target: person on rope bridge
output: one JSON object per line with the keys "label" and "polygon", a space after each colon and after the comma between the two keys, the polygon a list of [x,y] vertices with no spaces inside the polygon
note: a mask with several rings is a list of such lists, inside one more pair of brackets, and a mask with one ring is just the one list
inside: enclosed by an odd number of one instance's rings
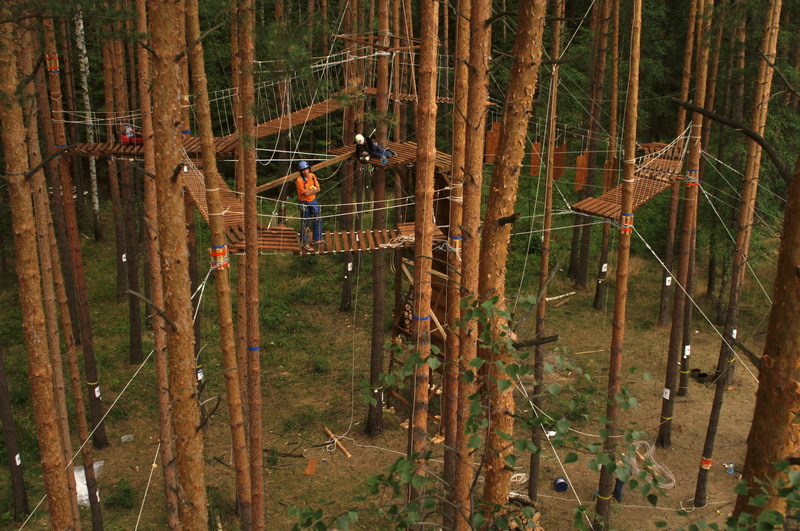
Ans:
{"label": "person on rope bridge", "polygon": [[369,161],[371,156],[372,157],[380,158],[381,164],[385,165],[388,163],[388,159],[395,155],[395,153],[389,149],[379,144],[373,134],[369,139],[365,139],[364,134],[358,134],[355,136],[356,150],[356,156],[363,164]]}
{"label": "person on rope bridge", "polygon": [[141,145],[143,142],[143,138],[141,132],[133,125],[128,123],[124,125],[123,131],[120,137],[120,143],[124,145]]}
{"label": "person on rope bridge", "polygon": [[303,160],[299,162],[298,167],[301,176],[296,179],[296,185],[302,220],[303,220],[300,235],[303,248],[308,251],[314,251],[313,247],[309,242],[309,232],[313,232],[313,244],[318,245],[322,243],[322,227],[320,206],[316,200],[316,196],[320,191],[320,186],[315,174],[311,173],[309,163]]}

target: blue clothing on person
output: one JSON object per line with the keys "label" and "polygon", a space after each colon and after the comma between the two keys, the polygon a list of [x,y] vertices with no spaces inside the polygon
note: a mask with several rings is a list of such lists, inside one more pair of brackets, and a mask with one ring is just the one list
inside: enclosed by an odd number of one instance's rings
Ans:
{"label": "blue clothing on person", "polygon": [[312,232],[312,240],[319,243],[322,239],[322,221],[320,216],[321,212],[320,206],[315,198],[313,201],[299,201],[301,215],[303,222],[303,230],[300,232],[301,244],[309,244],[305,227],[310,227]]}

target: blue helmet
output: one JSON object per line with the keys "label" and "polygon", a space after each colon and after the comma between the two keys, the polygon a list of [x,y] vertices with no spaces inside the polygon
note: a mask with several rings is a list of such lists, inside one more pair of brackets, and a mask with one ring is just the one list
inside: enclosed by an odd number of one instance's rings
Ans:
{"label": "blue helmet", "polygon": [[310,168],[309,164],[307,161],[303,160],[298,163],[298,170],[300,171],[305,170]]}

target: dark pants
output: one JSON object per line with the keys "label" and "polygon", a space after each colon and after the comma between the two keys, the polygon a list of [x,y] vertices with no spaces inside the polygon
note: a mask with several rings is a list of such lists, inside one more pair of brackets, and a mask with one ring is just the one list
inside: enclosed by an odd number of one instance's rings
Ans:
{"label": "dark pants", "polygon": [[301,243],[308,244],[305,227],[310,227],[313,234],[313,241],[322,241],[322,221],[320,217],[321,210],[319,205],[316,200],[309,202],[300,201],[300,208],[302,220],[302,228],[300,232]]}

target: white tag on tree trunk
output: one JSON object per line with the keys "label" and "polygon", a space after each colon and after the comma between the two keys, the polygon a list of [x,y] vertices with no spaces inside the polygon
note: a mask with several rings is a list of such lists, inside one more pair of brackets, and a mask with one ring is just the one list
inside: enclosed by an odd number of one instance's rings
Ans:
{"label": "white tag on tree trunk", "polygon": [[15,456],[16,467],[17,466],[21,466],[22,460],[21,462],[21,457],[19,453],[18,452]]}
{"label": "white tag on tree trunk", "polygon": [[733,329],[731,333],[733,339],[734,337],[734,340],[737,336],[737,329]]}
{"label": "white tag on tree trunk", "polygon": [[668,388],[664,388],[663,393],[662,395],[664,399],[669,400],[670,398],[670,389]]}
{"label": "white tag on tree trunk", "polygon": [[199,382],[203,381],[204,377],[204,374],[202,369],[198,369],[196,372],[197,379]]}
{"label": "white tag on tree trunk", "polygon": [[353,264],[352,262],[348,262],[347,267],[347,271],[349,272],[353,270]]}
{"label": "white tag on tree trunk", "polygon": [[608,271],[608,265],[607,263],[603,263],[601,267],[601,271],[605,273],[606,272]]}
{"label": "white tag on tree trunk", "polygon": [[101,394],[99,386],[98,386],[96,387],[95,388],[94,393],[97,398],[100,398]]}
{"label": "white tag on tree trunk", "polygon": [[126,253],[123,253],[121,259],[121,260],[124,264],[127,260]]}
{"label": "white tag on tree trunk", "polygon": [[667,286],[671,286],[672,281],[672,277],[671,276],[667,276],[665,280],[665,285]]}
{"label": "white tag on tree trunk", "polygon": [[689,357],[691,352],[691,345],[685,345],[684,348],[684,356],[683,354],[684,359]]}

